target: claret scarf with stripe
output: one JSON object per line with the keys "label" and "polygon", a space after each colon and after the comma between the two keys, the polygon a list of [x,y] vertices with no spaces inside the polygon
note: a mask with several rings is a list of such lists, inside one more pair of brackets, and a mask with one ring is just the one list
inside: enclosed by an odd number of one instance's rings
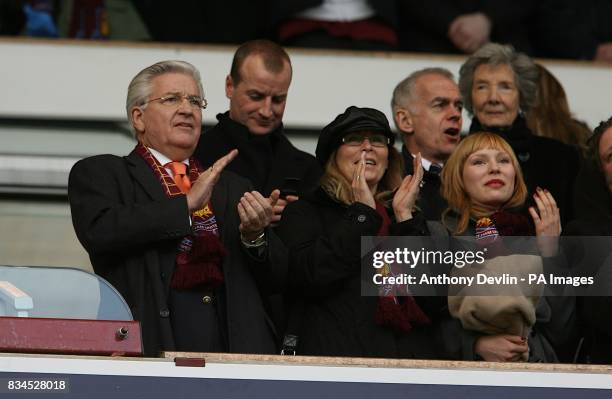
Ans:
{"label": "claret scarf with stripe", "polygon": [[[214,289],[223,283],[222,263],[226,255],[226,251],[219,237],[219,231],[211,204],[209,203],[201,209],[197,210],[191,214],[192,228],[192,233],[183,238],[179,244],[176,260],[176,264],[171,283],[171,288],[186,290],[197,288]],[[134,150],[144,159],[158,179],[165,193],[169,197],[184,195],[166,170],[144,145],[139,142]],[[189,161],[189,175],[190,181],[195,182],[203,170],[197,160],[192,157]]]}
{"label": "claret scarf with stripe", "polygon": [[[413,296],[406,291],[407,287],[402,287],[390,284],[386,284],[379,288],[379,299],[375,317],[376,323],[393,329],[399,332],[409,332],[413,329],[413,325],[427,325],[431,323],[430,320],[417,303]],[[384,206],[377,202],[376,205],[376,210],[382,219],[382,224],[377,234],[379,236],[388,236],[391,221]],[[396,274],[393,265],[386,264],[382,270],[382,274],[386,276]]]}

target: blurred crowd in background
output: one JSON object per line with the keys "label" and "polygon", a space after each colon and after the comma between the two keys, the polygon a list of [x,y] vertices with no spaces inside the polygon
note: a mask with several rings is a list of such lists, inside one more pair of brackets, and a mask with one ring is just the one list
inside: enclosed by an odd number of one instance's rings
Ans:
{"label": "blurred crowd in background", "polygon": [[434,0],[425,2],[414,0],[238,0],[212,1],[186,0],[163,1],[145,0],[1,0],[0,5],[0,35],[138,41],[235,44],[258,38],[267,38],[285,46],[316,48],[471,54],[487,42],[511,43],[518,51],[537,57],[589,60],[612,62],[612,25],[607,22],[612,10],[612,2],[601,0],[544,0],[536,2],[528,0]]}

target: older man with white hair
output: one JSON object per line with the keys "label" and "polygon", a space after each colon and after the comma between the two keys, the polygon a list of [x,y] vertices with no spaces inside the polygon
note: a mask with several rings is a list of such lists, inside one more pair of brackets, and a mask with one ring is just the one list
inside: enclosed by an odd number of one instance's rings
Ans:
{"label": "older man with white hair", "polygon": [[[79,240],[88,252],[95,272],[110,281],[126,299],[136,319],[141,322],[145,355],[153,355],[165,350],[258,353],[275,352],[275,336],[264,307],[263,296],[256,281],[265,281],[267,289],[272,289],[276,280],[280,287],[283,276],[282,245],[280,251],[275,251],[277,239],[269,229],[274,201],[251,190],[249,182],[222,169],[238,154],[235,149],[204,170],[192,155],[200,137],[203,108],[207,107],[199,72],[191,64],[181,61],[163,61],[146,68],[135,76],[128,88],[126,110],[138,143],[128,156],[99,155],[79,161],[72,169],[69,180],[69,196],[74,227]],[[279,268],[274,274],[271,264]]]}

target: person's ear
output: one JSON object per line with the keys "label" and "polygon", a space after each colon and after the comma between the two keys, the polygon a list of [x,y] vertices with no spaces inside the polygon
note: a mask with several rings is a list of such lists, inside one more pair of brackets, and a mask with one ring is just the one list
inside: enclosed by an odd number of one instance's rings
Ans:
{"label": "person's ear", "polygon": [[144,114],[143,110],[139,107],[133,107],[131,111],[132,120],[132,124],[137,134],[137,137],[144,133],[146,125],[144,119]]}
{"label": "person's ear", "polygon": [[225,85],[225,93],[227,98],[230,99],[232,98],[234,89],[234,83],[232,78],[229,74],[226,78]]}
{"label": "person's ear", "polygon": [[399,108],[395,110],[394,118],[397,126],[399,130],[403,133],[407,133],[409,134],[414,133],[413,119],[410,113],[405,108]]}

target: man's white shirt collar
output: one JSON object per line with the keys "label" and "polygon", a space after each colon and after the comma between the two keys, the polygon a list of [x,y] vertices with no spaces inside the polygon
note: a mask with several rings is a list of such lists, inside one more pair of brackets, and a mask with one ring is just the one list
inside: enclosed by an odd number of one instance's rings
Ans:
{"label": "man's white shirt collar", "polygon": [[[422,168],[423,166],[424,170],[429,171],[431,166],[434,163],[430,161],[423,157],[421,159]],[[443,164],[438,164],[438,166],[442,168],[443,166]],[[412,154],[413,158],[416,158],[416,154]]]}
{"label": "man's white shirt collar", "polygon": [[[168,163],[173,161],[158,151],[150,147],[147,147],[147,148],[160,164],[165,167],[166,170],[170,175],[170,176],[174,176],[171,170],[164,166]],[[180,161],[189,167],[189,159],[184,159],[186,160]]]}

